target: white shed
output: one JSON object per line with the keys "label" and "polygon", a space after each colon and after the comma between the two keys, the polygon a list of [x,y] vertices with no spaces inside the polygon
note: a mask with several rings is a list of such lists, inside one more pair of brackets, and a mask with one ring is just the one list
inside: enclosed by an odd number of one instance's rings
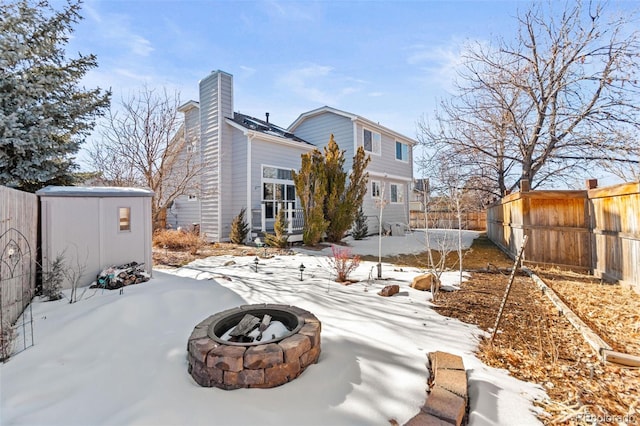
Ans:
{"label": "white shed", "polygon": [[[112,265],[120,265],[132,262],[143,263],[146,271],[151,275],[152,267],[152,219],[151,204],[153,192],[146,189],[113,187],[72,187],[50,186],[35,192],[40,197],[41,211],[42,268],[46,272],[58,255],[63,255],[67,268],[85,269],[78,286],[90,285],[103,269]],[[66,280],[62,288],[70,288],[72,283]]]}

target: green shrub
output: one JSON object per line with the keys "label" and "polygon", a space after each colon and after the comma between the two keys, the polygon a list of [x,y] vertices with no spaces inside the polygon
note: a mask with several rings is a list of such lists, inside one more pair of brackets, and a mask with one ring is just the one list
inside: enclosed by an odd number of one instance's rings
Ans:
{"label": "green shrub", "polygon": [[356,240],[360,240],[368,236],[368,232],[367,219],[363,211],[361,206],[356,216],[354,224],[352,230],[352,237]]}
{"label": "green shrub", "polygon": [[265,243],[272,247],[283,248],[287,246],[288,241],[287,226],[287,222],[285,218],[284,209],[280,209],[276,216],[276,219],[274,225],[274,234],[265,234]]}
{"label": "green shrub", "polygon": [[249,226],[244,217],[246,212],[246,208],[242,208],[240,212],[234,219],[231,225],[231,229],[229,237],[232,243],[237,244],[243,244],[247,237],[249,230]]}
{"label": "green shrub", "polygon": [[42,295],[50,301],[60,300],[63,296],[61,291],[64,278],[65,268],[64,253],[58,255],[55,260],[51,264],[49,270],[42,275]]}

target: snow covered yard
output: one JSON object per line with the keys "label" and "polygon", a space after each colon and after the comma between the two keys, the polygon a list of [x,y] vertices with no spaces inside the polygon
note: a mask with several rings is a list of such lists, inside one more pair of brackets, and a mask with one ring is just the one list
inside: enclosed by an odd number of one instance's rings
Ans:
{"label": "snow covered yard", "polygon": [[[421,271],[411,268],[396,269],[393,265],[383,265],[384,280],[369,281],[374,262],[363,262],[351,277],[361,281],[348,287],[335,283],[324,252],[306,253],[261,259],[256,273],[252,257],[221,256],[198,260],[171,273],[154,271],[154,280],[125,288],[122,296],[116,291],[90,290],[80,302],[70,305],[64,301],[33,303],[35,346],[15,356],[0,368],[0,424],[5,425],[121,425],[126,424],[149,425],[265,425],[269,424],[302,425],[383,425],[395,418],[401,425],[416,414],[425,399],[426,352],[441,350],[463,356],[469,379],[471,412],[470,424],[537,424],[531,399],[543,395],[537,387],[511,378],[503,371],[484,366],[473,354],[480,329],[440,315],[430,308],[429,294],[409,288],[409,283]],[[284,303],[298,306],[315,314],[322,323],[322,352],[318,364],[312,365],[296,380],[274,389],[242,389],[231,391],[199,387],[187,372],[186,341],[194,326],[209,315],[235,306],[252,303]],[[377,238],[355,243],[354,252],[377,254]],[[400,293],[388,299],[375,293],[388,284],[400,284]],[[399,250],[392,243],[414,236],[384,238],[385,255]],[[445,273],[444,284],[457,285],[457,272]],[[301,263],[306,267],[301,282],[298,268]]]}

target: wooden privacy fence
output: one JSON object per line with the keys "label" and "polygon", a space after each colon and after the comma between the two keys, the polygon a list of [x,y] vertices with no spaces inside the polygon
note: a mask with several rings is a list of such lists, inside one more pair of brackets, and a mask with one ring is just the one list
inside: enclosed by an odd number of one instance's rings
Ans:
{"label": "wooden privacy fence", "polygon": [[27,193],[0,186],[0,322],[3,329],[13,324],[30,302],[35,292],[37,251],[38,200],[35,194]]}
{"label": "wooden privacy fence", "polygon": [[[640,183],[628,183],[602,188],[593,188],[596,182],[590,179],[592,189],[568,191],[523,191],[508,195],[487,209],[487,234],[492,241],[513,257],[526,234],[530,237],[524,263],[557,266],[592,273],[597,277],[630,285],[640,293]],[[523,189],[529,185],[523,184]]]}
{"label": "wooden privacy fence", "polygon": [[[454,229],[458,229],[458,220],[455,212],[440,211],[428,212],[427,215],[429,222],[429,228]],[[483,211],[479,212],[462,212],[462,229],[471,230],[485,230],[487,225],[486,218],[486,212]],[[425,228],[425,211],[411,211],[410,212],[410,219],[409,226],[412,228]]]}

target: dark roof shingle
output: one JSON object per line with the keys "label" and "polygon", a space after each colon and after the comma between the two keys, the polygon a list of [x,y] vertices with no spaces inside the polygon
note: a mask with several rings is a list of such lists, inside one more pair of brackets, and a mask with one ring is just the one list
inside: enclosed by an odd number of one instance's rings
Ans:
{"label": "dark roof shingle", "polygon": [[311,145],[310,143],[296,136],[285,129],[271,123],[243,114],[234,111],[234,115],[231,120],[243,127],[251,130],[256,131],[273,136],[284,138],[293,141]]}

